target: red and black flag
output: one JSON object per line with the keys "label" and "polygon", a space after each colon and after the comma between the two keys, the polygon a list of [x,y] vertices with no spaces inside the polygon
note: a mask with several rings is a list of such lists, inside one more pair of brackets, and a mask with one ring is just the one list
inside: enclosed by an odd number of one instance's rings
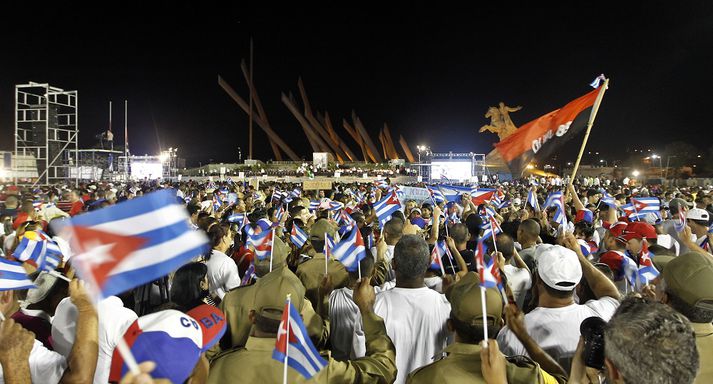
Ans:
{"label": "red and black flag", "polygon": [[510,169],[513,176],[519,176],[531,161],[543,159],[563,144],[579,133],[586,127],[590,114],[582,112],[590,111],[601,89],[596,89],[570,102],[563,107],[540,117],[520,127],[516,132],[494,145]]}

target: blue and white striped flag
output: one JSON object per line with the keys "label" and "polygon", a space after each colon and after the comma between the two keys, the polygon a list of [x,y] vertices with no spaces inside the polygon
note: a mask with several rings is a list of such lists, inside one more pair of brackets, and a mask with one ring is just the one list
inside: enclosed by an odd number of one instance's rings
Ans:
{"label": "blue and white striped flag", "polygon": [[35,287],[34,283],[28,278],[25,270],[20,263],[1,258],[0,259],[0,291],[29,289]]}
{"label": "blue and white striped flag", "polygon": [[292,227],[290,239],[293,244],[298,248],[302,248],[307,241],[308,237],[307,233],[297,225],[293,223],[293,227]]}
{"label": "blue and white striped flag", "polygon": [[207,237],[200,231],[194,231],[189,224],[189,217],[186,208],[177,202],[175,190],[165,189],[106,208],[75,217],[58,225],[55,231],[69,241],[76,255],[72,258],[73,265],[82,279],[86,281],[95,294],[105,297],[118,294],[166,275],[192,259],[204,253],[208,248]]}
{"label": "blue and white striped flag", "polygon": [[[273,351],[272,358],[285,364],[294,369],[306,379],[310,379],[329,364],[322,358],[310,339],[300,314],[291,303],[290,299],[288,295],[278,332],[275,347]],[[282,381],[287,382],[287,378],[285,376]]]}
{"label": "blue and white striped flag", "polygon": [[357,271],[359,262],[366,257],[366,249],[359,229],[355,226],[353,227],[348,236],[343,239],[333,248],[332,253],[334,257],[344,265],[347,271],[353,272]]}
{"label": "blue and white striped flag", "polygon": [[63,260],[62,253],[57,243],[41,232],[27,231],[16,248],[13,254],[17,260],[31,264],[40,271],[51,271],[56,269]]}

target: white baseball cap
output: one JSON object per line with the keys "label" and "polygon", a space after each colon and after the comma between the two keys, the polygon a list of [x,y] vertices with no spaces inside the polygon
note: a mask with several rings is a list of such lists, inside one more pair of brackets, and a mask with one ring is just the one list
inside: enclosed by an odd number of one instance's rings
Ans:
{"label": "white baseball cap", "polygon": [[541,252],[538,248],[537,265],[538,273],[543,282],[549,287],[561,291],[572,291],[580,281],[582,277],[582,269],[576,253],[570,249],[557,245],[545,248]]}
{"label": "white baseball cap", "polygon": [[703,209],[697,208],[693,208],[689,210],[688,211],[686,217],[688,219],[706,221],[707,223],[710,219],[710,215],[709,212]]}

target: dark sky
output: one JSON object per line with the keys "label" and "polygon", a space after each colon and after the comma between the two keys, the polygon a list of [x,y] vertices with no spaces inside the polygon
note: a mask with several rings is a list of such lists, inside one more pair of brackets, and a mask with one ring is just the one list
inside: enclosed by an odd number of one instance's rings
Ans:
{"label": "dark sky", "polygon": [[[247,117],[216,84],[219,73],[247,99],[247,87],[239,68],[240,60],[248,56],[249,37],[255,41],[255,82],[272,124],[298,153],[312,157],[300,126],[280,101],[280,91],[297,93],[296,80],[302,75],[314,109],[325,110],[338,122],[354,108],[374,137],[385,121],[413,145],[428,144],[435,151],[489,151],[496,135],[476,133],[487,122],[483,115],[489,106],[501,101],[525,107],[511,117],[519,126],[589,91],[588,83],[601,72],[612,78],[591,138],[591,148],[615,157],[626,147],[663,147],[668,141],[685,140],[707,150],[712,138],[709,111],[713,102],[713,4],[702,0],[677,3],[640,1],[549,6],[531,2],[525,6],[476,4],[473,8],[424,6],[342,8],[335,5],[286,8],[275,1],[270,7],[258,8],[239,3],[232,5],[132,5],[56,6],[44,9],[2,4],[0,10],[0,149],[12,149],[14,84],[34,81],[80,91],[80,146],[92,146],[94,135],[107,128],[109,99],[114,101],[114,128],[123,128],[122,100],[129,99],[129,137],[134,154],[157,153],[159,145],[178,147],[191,164],[206,160],[236,161],[238,146],[247,151]],[[265,159],[273,157],[265,134],[255,126],[255,157]],[[347,135],[338,123],[338,132],[346,141]],[[574,153],[574,141],[564,152]]]}

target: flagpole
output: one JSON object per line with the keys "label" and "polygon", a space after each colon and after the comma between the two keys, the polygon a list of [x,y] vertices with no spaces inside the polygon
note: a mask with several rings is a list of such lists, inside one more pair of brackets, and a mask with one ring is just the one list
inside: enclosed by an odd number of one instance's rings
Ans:
{"label": "flagpole", "polygon": [[274,246],[274,242],[275,230],[273,227],[272,231],[271,248],[269,271],[270,272],[272,272],[273,266],[273,260]]}
{"label": "flagpole", "polygon": [[328,234],[326,232],[325,234],[324,243],[323,252],[324,250],[325,260],[325,275],[328,275],[328,266],[329,256],[327,251],[328,249],[328,245],[327,238]]}
{"label": "flagpole", "polygon": [[286,305],[287,313],[286,335],[285,338],[285,355],[283,367],[283,384],[287,384],[288,360],[289,356],[290,330],[290,318],[291,298],[291,294],[287,294],[287,307]]}
{"label": "flagpole", "polygon": [[483,325],[484,337],[483,348],[487,348],[488,346],[488,330],[487,319],[486,296],[486,288],[482,286],[480,287],[481,291],[481,303],[483,319]]}
{"label": "flagpole", "polygon": [[568,184],[572,185],[580,164],[592,127],[605,92],[607,90],[609,82],[608,77],[601,86],[601,88],[593,105],[592,110],[588,123],[586,132],[576,161],[573,170],[572,175]]}
{"label": "flagpole", "polygon": [[358,275],[360,281],[362,278],[361,268],[360,261],[357,261],[358,269]]}

